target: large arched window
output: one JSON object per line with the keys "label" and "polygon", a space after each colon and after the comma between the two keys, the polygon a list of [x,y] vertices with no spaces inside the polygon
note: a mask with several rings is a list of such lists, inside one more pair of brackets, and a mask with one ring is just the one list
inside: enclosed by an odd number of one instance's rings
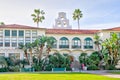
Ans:
{"label": "large arched window", "polygon": [[64,37],[63,37],[59,39],[61,40],[60,41],[59,48],[69,48],[69,42],[68,38]]}
{"label": "large arched window", "polygon": [[72,48],[81,48],[81,40],[77,37],[76,37],[72,39]]}
{"label": "large arched window", "polygon": [[87,37],[86,39],[85,37],[84,44],[84,48],[87,49],[92,49],[93,47],[93,40],[91,38]]}
{"label": "large arched window", "polygon": [[54,40],[54,43],[52,47],[53,48],[57,48],[57,41],[54,37],[50,37]]}

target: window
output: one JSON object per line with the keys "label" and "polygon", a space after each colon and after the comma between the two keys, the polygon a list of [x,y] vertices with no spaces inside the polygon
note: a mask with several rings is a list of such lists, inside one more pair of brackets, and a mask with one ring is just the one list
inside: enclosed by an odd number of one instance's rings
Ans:
{"label": "window", "polygon": [[61,16],[61,20],[64,20],[64,16],[62,14]]}
{"label": "window", "polygon": [[67,27],[67,23],[65,22],[63,23],[64,27]]}
{"label": "window", "polygon": [[10,47],[10,38],[5,38],[5,47]]}
{"label": "window", "polygon": [[3,30],[0,30],[0,37],[3,37]]}
{"label": "window", "polygon": [[61,22],[59,20],[57,23],[58,27],[61,27]]}
{"label": "window", "polygon": [[79,38],[77,37],[76,37],[72,39],[72,48],[81,48],[81,42]]}
{"label": "window", "polygon": [[10,30],[5,30],[5,36],[10,36]]}
{"label": "window", "polygon": [[17,30],[12,30],[12,36],[17,36]]}
{"label": "window", "polygon": [[62,37],[60,40],[60,43],[59,48],[69,48],[69,41],[66,37]]}
{"label": "window", "polygon": [[0,47],[3,47],[3,38],[0,38]]}
{"label": "window", "polygon": [[4,42],[0,41],[0,47],[3,47],[3,43]]}
{"label": "window", "polygon": [[24,36],[24,31],[23,30],[19,30],[19,36],[22,37]]}
{"label": "window", "polygon": [[12,38],[12,42],[11,40],[12,44],[12,47],[17,47],[17,38]]}
{"label": "window", "polygon": [[24,44],[24,38],[18,38],[18,46],[20,44]]}
{"label": "window", "polygon": [[92,39],[88,37],[88,39],[87,37],[84,41],[84,48],[87,49],[92,49],[93,47],[93,43]]}
{"label": "window", "polygon": [[25,32],[25,36],[32,36],[30,34],[30,30],[26,30]]}
{"label": "window", "polygon": [[32,30],[32,37],[37,37],[37,30]]}
{"label": "window", "polygon": [[26,37],[25,39],[25,43],[30,43],[31,41],[30,42],[30,37]]}

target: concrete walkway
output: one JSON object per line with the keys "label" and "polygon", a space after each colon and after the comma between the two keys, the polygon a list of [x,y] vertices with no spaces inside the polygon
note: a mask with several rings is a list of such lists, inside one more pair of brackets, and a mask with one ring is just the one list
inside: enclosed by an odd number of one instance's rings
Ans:
{"label": "concrete walkway", "polygon": [[97,74],[109,77],[116,78],[120,78],[120,74],[116,74],[108,73],[109,72],[102,70],[104,71],[82,71],[82,72],[94,74]]}

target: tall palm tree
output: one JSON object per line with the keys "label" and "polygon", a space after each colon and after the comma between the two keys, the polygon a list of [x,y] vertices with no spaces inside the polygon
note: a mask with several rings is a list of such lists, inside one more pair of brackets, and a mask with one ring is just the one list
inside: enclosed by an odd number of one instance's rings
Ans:
{"label": "tall palm tree", "polygon": [[46,39],[47,43],[47,55],[48,57],[50,50],[51,52],[51,47],[52,49],[54,42],[55,44],[55,41],[53,37],[47,37],[47,41]]}
{"label": "tall palm tree", "polygon": [[0,22],[0,25],[5,25],[5,23],[4,22]]}
{"label": "tall palm tree", "polygon": [[36,24],[37,22],[37,27],[39,27],[39,22],[41,22],[45,19],[44,14],[46,13],[42,10],[38,9],[34,9],[34,14],[31,14],[32,18],[33,16],[33,20]]}
{"label": "tall palm tree", "polygon": [[80,29],[80,22],[79,24],[80,18],[84,17],[83,16],[82,11],[79,10],[81,9],[75,9],[74,13],[73,14],[73,19],[76,20],[77,20],[78,24],[78,29]]}

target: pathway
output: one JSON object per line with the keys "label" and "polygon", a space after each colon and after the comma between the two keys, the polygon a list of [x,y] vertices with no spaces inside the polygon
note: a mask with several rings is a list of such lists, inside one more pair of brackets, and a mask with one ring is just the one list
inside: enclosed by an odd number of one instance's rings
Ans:
{"label": "pathway", "polygon": [[116,78],[120,78],[120,74],[116,74],[108,73],[109,72],[102,70],[104,71],[82,71],[82,72],[94,74],[97,74],[109,77]]}

